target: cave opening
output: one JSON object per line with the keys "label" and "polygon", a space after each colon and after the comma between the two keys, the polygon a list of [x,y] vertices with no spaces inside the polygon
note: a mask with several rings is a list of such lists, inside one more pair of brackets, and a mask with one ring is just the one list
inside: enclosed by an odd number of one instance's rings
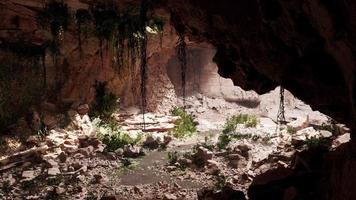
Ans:
{"label": "cave opening", "polygon": [[[338,63],[349,64],[353,60],[342,57],[338,50],[347,57],[353,55],[342,42],[332,44],[323,38],[332,32],[319,34],[313,20],[304,15],[307,10],[286,9],[287,3],[277,0],[270,4],[253,1],[247,4],[233,3],[231,7],[239,5],[236,13],[232,13],[230,7],[218,6],[209,1],[187,2],[185,7],[172,0],[164,2],[150,0],[128,1],[85,1],[71,0],[25,1],[10,0],[0,4],[0,34],[0,199],[145,199],[257,199],[337,199],[348,192],[337,195],[338,181],[351,187],[352,183],[339,181],[345,178],[345,173],[334,171],[341,168],[347,172],[353,170],[353,154],[346,148],[350,145],[353,115],[353,87],[345,84],[353,81],[352,70],[338,69]],[[290,12],[291,29],[298,32],[288,38],[276,28],[285,12]],[[245,17],[256,9],[261,12],[239,24],[232,24],[241,13]],[[333,97],[322,99],[312,93],[325,95],[330,88],[336,91]],[[334,10],[322,4],[319,5],[331,13],[347,7],[341,6]],[[246,22],[260,26],[245,27],[244,32],[233,31],[244,27]],[[339,21],[351,16],[341,18],[338,13],[333,15]],[[344,37],[338,31],[336,39],[340,40]],[[298,43],[299,36],[304,43]]]}

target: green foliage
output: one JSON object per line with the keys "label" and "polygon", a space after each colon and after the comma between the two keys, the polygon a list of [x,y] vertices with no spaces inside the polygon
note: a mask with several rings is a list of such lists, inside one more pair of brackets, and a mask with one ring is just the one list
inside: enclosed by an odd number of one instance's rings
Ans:
{"label": "green foliage", "polygon": [[175,152],[168,152],[167,154],[167,158],[170,165],[174,165],[178,160],[179,155],[177,151],[173,151]]}
{"label": "green foliage", "polygon": [[237,124],[245,124],[246,127],[256,127],[258,123],[258,119],[254,116],[250,116],[245,114],[241,114],[239,115],[235,115],[227,119],[224,125],[224,128],[221,135],[219,136],[217,144],[218,149],[225,149],[233,139],[238,140],[246,138],[250,138],[253,137],[249,134],[242,134],[235,131],[237,126]]}
{"label": "green foliage", "polygon": [[223,132],[224,134],[234,132],[237,126],[237,124],[245,124],[246,127],[256,127],[259,122],[257,118],[255,116],[251,116],[246,114],[238,114],[240,115],[235,115],[227,119],[227,120],[225,123]]}
{"label": "green foliage", "polygon": [[191,115],[187,114],[184,110],[184,109],[178,107],[174,107],[171,111],[171,114],[175,116],[179,116],[181,118],[176,121],[176,125],[175,129],[171,133],[174,137],[179,138],[183,138],[187,136],[192,136],[192,134],[196,132],[197,129],[196,128],[197,123],[194,121],[194,117]]}
{"label": "green foliage", "polygon": [[217,181],[214,186],[216,190],[220,190],[224,188],[226,186],[227,180],[225,176],[218,176],[217,179]]}
{"label": "green foliage", "polygon": [[256,139],[256,140],[259,138],[254,138],[259,136],[253,136],[250,134],[243,134],[236,132],[234,133],[224,133],[219,136],[218,141],[216,145],[217,145],[218,149],[225,149],[229,144],[232,140],[238,140],[252,138],[253,140]]}
{"label": "green foliage", "polygon": [[309,138],[305,141],[308,148],[311,149],[319,148],[324,149],[328,149],[331,145],[331,141],[329,139],[325,138],[322,138],[312,137],[310,138]]}
{"label": "green foliage", "polygon": [[94,124],[97,128],[97,133],[98,137],[106,146],[106,150],[110,152],[114,151],[127,145],[135,145],[141,142],[142,140],[142,135],[138,135],[136,138],[132,138],[129,134],[124,132],[121,128],[116,122],[112,121],[110,123],[102,121],[97,118],[97,119],[93,121]]}
{"label": "green foliage", "polygon": [[287,128],[287,132],[293,135],[294,134],[297,132],[297,129],[293,127],[288,126]]}
{"label": "green foliage", "polygon": [[111,117],[114,112],[119,110],[119,98],[115,95],[110,92],[107,91],[107,82],[96,82],[95,87],[96,90],[95,101],[92,107],[90,114],[91,116],[98,117],[102,118],[103,120],[107,120],[111,118]]}
{"label": "green foliage", "polygon": [[217,145],[218,149],[225,149],[231,141],[233,139],[227,134],[224,133],[220,135],[218,139]]}

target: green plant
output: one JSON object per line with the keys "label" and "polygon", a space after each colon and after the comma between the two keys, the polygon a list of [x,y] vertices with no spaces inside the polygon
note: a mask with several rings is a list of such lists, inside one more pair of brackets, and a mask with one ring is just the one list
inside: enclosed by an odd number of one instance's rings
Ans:
{"label": "green plant", "polygon": [[95,92],[96,90],[95,101],[93,105],[92,104],[92,109],[90,113],[91,116],[100,117],[104,120],[110,119],[113,113],[119,109],[119,98],[115,95],[110,92],[107,91],[107,82],[96,82],[95,85]]}
{"label": "green plant", "polygon": [[305,142],[308,148],[310,149],[319,148],[323,148],[328,149],[330,147],[331,143],[331,141],[325,138],[311,137],[312,138],[308,138]]}
{"label": "green plant", "polygon": [[217,179],[217,181],[214,186],[216,190],[220,190],[224,188],[226,186],[227,180],[225,176],[218,176]]}
{"label": "green plant", "polygon": [[224,125],[223,134],[234,132],[237,126],[237,124],[245,124],[246,127],[256,127],[259,122],[256,116],[252,116],[245,114],[238,114],[240,115],[235,115],[227,119]]}
{"label": "green plant", "polygon": [[168,162],[170,165],[174,165],[178,160],[179,155],[177,151],[173,151],[175,152],[168,152],[167,155]]}
{"label": "green plant", "polygon": [[220,135],[218,139],[217,145],[218,149],[225,149],[231,141],[232,140],[230,136],[228,134],[224,134],[224,133]]}
{"label": "green plant", "polygon": [[184,109],[178,107],[174,107],[171,111],[171,114],[175,116],[179,116],[181,118],[176,121],[176,125],[175,129],[171,133],[174,137],[179,138],[183,138],[187,136],[191,136],[197,130],[196,127],[197,123],[194,121],[194,117],[191,115],[187,114],[184,110]]}
{"label": "green plant", "polygon": [[[109,123],[97,120],[94,120],[98,132],[97,133],[98,137],[106,146],[106,151],[112,152],[127,145],[135,145],[141,142],[142,140],[142,135],[138,135],[136,138],[132,138],[129,134],[124,132],[118,124],[114,122]],[[95,122],[98,121],[100,122]]]}
{"label": "green plant", "polygon": [[292,134],[296,134],[297,130],[296,128],[288,126],[287,129],[287,131],[288,133],[294,135]]}

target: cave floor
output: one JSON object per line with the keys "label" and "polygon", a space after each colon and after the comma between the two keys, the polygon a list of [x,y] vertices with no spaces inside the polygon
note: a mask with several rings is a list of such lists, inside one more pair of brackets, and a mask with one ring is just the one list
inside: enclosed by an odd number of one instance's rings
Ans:
{"label": "cave floor", "polygon": [[[193,114],[198,122],[197,132],[190,137],[179,139],[173,138],[166,148],[145,149],[143,156],[134,155],[136,150],[131,150],[132,156],[124,156],[104,151],[104,148],[95,136],[83,133],[85,129],[77,130],[54,130],[34,147],[34,153],[12,166],[12,162],[5,163],[2,157],[0,179],[2,199],[171,199],[197,199],[197,191],[207,187],[218,189],[225,185],[246,193],[254,178],[269,170],[279,168],[291,168],[294,153],[299,150],[307,147],[306,143],[308,134],[317,137],[324,137],[334,141],[337,137],[326,134],[318,129],[314,129],[315,125],[326,123],[327,118],[308,109],[302,104],[287,107],[289,121],[296,123],[302,121],[297,133],[289,133],[287,125],[278,128],[271,116],[275,116],[277,104],[272,102],[262,108],[246,108],[229,103],[221,103],[220,99],[207,98],[202,100],[192,98],[187,102],[192,102],[187,107],[187,112]],[[237,126],[235,132],[239,133],[239,139],[234,139],[222,149],[216,147],[222,132],[226,117],[241,113],[246,113],[257,116],[259,122],[256,127],[247,127],[242,124]],[[119,120],[123,124],[123,128],[135,135],[139,128],[142,115],[138,114],[136,109],[126,109],[117,114],[125,117]],[[162,125],[159,131],[146,133],[162,139],[172,127],[170,124],[173,118],[163,114],[148,113],[146,122],[152,121],[153,126],[158,120]],[[195,164],[188,164],[183,168],[181,163],[195,161],[187,159],[186,155],[200,155],[204,161],[202,167]],[[177,157],[175,162],[171,162],[172,158],[168,159],[168,154],[175,153]],[[304,127],[305,113],[309,113],[308,125]],[[128,114],[128,110],[136,110],[134,113]],[[44,146],[45,150],[36,150]],[[156,126],[151,130],[157,130]]]}

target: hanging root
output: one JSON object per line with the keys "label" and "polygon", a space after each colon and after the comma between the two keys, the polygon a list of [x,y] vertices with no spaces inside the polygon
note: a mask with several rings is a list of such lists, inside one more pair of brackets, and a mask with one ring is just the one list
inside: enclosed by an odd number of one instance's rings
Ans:
{"label": "hanging root", "polygon": [[142,36],[140,39],[140,49],[141,61],[140,65],[141,79],[141,100],[143,119],[143,129],[145,129],[145,119],[146,99],[146,78],[147,58],[146,52],[147,48],[147,36],[145,28],[146,24],[147,16],[147,4],[146,0],[142,0],[141,2],[140,19],[140,34],[141,32]]}
{"label": "hanging root", "polygon": [[178,59],[180,63],[181,69],[181,76],[182,92],[183,104],[183,108],[185,108],[186,104],[186,72],[187,68],[186,53],[186,48],[185,37],[184,33],[178,33],[179,37],[177,45],[177,51]]}

